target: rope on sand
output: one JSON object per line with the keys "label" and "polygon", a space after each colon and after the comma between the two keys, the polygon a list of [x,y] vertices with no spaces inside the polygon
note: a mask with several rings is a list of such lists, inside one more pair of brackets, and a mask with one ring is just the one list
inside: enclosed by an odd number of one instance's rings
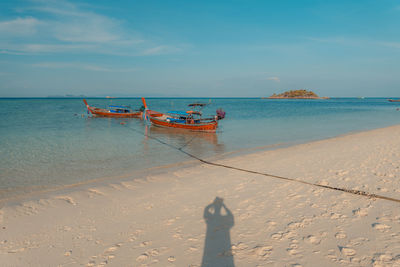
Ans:
{"label": "rope on sand", "polygon": [[169,147],[179,151],[184,154],[201,162],[209,165],[231,169],[244,172],[249,173],[265,176],[273,178],[278,179],[300,183],[327,189],[339,191],[351,194],[356,195],[367,197],[373,199],[380,199],[400,203],[400,199],[397,199],[380,195],[375,194],[364,191],[337,187],[332,186],[313,183],[291,178],[284,177],[266,173],[244,169],[232,166],[211,162],[198,157],[182,149],[195,139],[193,137],[189,142],[185,143],[182,147],[177,147],[166,142],[165,142],[158,138],[136,130],[132,128],[129,128],[135,132],[145,136],[158,142]]}

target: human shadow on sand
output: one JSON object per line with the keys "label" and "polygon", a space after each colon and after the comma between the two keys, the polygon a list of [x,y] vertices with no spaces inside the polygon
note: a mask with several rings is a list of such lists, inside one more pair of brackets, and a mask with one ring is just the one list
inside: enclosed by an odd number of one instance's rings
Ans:
{"label": "human shadow on sand", "polygon": [[205,207],[204,212],[204,218],[207,225],[207,231],[206,233],[204,250],[201,267],[234,267],[234,260],[231,248],[230,230],[234,224],[234,218],[232,213],[225,205],[222,198],[216,197],[213,202]]}

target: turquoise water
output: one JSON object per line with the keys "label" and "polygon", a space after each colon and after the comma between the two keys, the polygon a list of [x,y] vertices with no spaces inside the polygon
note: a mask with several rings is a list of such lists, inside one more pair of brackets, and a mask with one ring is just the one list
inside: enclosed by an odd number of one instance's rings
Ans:
{"label": "turquoise water", "polygon": [[[353,99],[343,98],[324,100],[279,100],[257,99],[162,99],[150,98],[146,100],[150,108],[159,111],[186,109],[187,104],[200,101],[212,103],[203,112],[214,115],[217,108],[222,107],[227,113],[226,119],[221,121],[218,133],[197,133],[147,126],[139,119],[90,118],[81,99],[56,99],[44,98],[42,99],[0,99],[0,199],[29,192],[78,183],[95,179],[105,178],[118,180],[124,175],[154,167],[187,161],[189,157],[146,136],[156,137],[164,142],[202,158],[207,158],[228,154],[235,151],[279,144],[292,144],[331,137],[346,133],[383,127],[400,123],[400,111],[396,110],[400,105],[380,98]],[[123,99],[88,99],[89,104],[105,108],[108,104],[127,105],[138,109],[141,105],[141,100],[136,98]]]}

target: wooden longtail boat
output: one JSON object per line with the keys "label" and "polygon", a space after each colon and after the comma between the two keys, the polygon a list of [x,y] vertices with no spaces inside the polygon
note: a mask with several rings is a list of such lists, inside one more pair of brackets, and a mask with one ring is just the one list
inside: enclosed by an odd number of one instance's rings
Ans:
{"label": "wooden longtail boat", "polygon": [[[216,116],[205,118],[203,118],[200,110],[196,111],[192,110],[186,111],[173,111],[164,113],[148,110],[146,102],[144,98],[142,98],[143,104],[145,108],[145,112],[144,115],[145,119],[150,121],[153,125],[157,126],[174,128],[179,129],[183,129],[195,131],[215,132],[218,126],[218,120],[225,118],[225,112],[219,109]],[[190,104],[189,107],[193,107],[203,108],[206,104],[194,103],[196,104]]]}
{"label": "wooden longtail boat", "polygon": [[389,102],[400,102],[400,99],[394,100],[396,99],[388,99]]}
{"label": "wooden longtail boat", "polygon": [[136,117],[138,118],[142,116],[142,111],[133,111],[130,107],[124,106],[116,106],[111,105],[110,104],[109,109],[105,109],[89,106],[86,100],[84,99],[83,99],[88,111],[89,112],[94,116],[100,117],[104,117],[125,118],[131,118]]}

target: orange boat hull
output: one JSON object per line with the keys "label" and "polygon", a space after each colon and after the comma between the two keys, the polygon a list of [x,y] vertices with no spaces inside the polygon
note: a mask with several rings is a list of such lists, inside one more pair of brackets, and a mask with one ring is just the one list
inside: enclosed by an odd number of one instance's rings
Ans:
{"label": "orange boat hull", "polygon": [[89,106],[86,100],[84,98],[83,101],[85,104],[89,112],[93,115],[99,117],[104,117],[123,118],[137,118],[142,116],[142,112],[122,113],[114,113],[109,111],[109,110],[97,108],[95,107]]}
{"label": "orange boat hull", "polygon": [[142,113],[143,112],[127,113],[115,113],[104,111],[100,111],[95,109],[97,108],[90,107],[88,110],[95,116],[101,117],[105,117],[124,118],[134,118],[141,117]]}
{"label": "orange boat hull", "polygon": [[217,121],[213,121],[209,123],[193,124],[187,124],[179,123],[169,122],[162,120],[160,120],[155,117],[151,117],[149,118],[152,124],[158,126],[174,128],[191,130],[192,131],[204,131],[215,132],[218,126],[218,122]]}

